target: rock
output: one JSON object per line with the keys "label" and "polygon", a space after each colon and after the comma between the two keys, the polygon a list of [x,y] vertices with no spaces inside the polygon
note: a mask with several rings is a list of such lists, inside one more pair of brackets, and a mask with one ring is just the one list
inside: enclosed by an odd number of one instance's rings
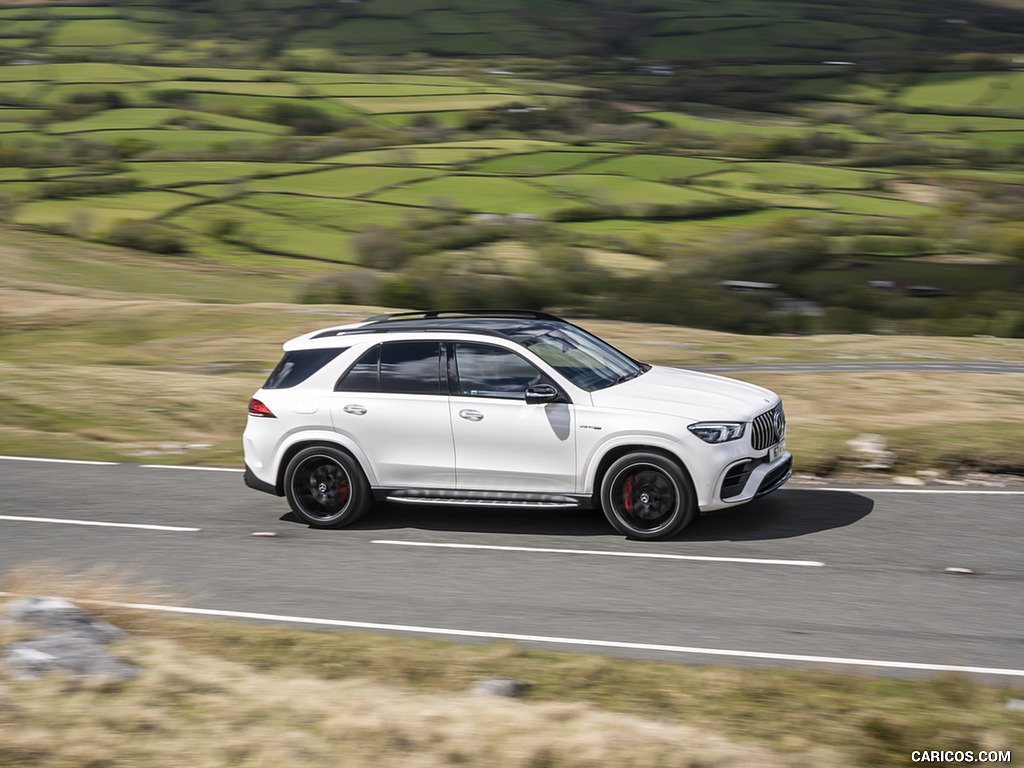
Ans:
{"label": "rock", "polygon": [[4,623],[22,623],[38,629],[90,638],[99,643],[109,643],[124,636],[124,632],[110,624],[97,619],[87,612],[66,601],[54,598],[29,597],[17,599],[10,604],[5,613]]}
{"label": "rock", "polygon": [[891,479],[893,483],[898,485],[913,486],[922,486],[926,485],[926,481],[920,477],[904,476],[895,476]]}
{"label": "rock", "polygon": [[530,683],[512,678],[500,677],[479,679],[468,688],[471,694],[483,696],[496,696],[512,698],[518,698],[529,687]]}
{"label": "rock", "polygon": [[888,470],[894,465],[898,456],[893,452],[888,450],[881,435],[874,434],[863,434],[847,442],[849,447],[859,454],[864,463],[859,465],[860,469],[875,470]]}
{"label": "rock", "polygon": [[62,670],[79,677],[102,677],[118,680],[128,680],[138,675],[139,669],[125,661],[110,654],[101,643],[84,636],[68,634],[46,636],[12,644],[4,649],[2,661],[21,680],[36,679],[50,672]]}
{"label": "rock", "polygon": [[110,624],[99,620],[68,602],[52,598],[22,598],[14,601],[7,607],[3,623],[8,624],[16,623],[37,629],[54,631],[55,633],[15,643],[4,648],[0,661],[20,679],[34,679],[53,671],[63,670],[79,677],[102,677],[118,680],[132,679],[140,672],[138,668],[109,653],[104,646],[124,636],[125,632]]}

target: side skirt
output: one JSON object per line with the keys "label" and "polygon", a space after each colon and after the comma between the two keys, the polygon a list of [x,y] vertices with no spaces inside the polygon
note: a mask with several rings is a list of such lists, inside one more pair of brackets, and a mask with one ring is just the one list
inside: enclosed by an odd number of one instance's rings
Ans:
{"label": "side skirt", "polygon": [[594,498],[588,495],[514,492],[510,491],[490,491],[404,488],[376,488],[372,491],[377,502],[447,506],[467,506],[509,508],[552,509],[589,509],[594,507]]}

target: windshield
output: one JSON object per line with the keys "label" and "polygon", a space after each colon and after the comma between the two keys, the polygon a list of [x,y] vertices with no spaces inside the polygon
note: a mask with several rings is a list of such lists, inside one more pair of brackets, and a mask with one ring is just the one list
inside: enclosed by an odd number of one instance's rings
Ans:
{"label": "windshield", "polygon": [[638,376],[649,368],[638,363],[596,337],[578,328],[565,326],[552,329],[522,341],[523,345],[529,349],[579,388],[589,391],[599,390]]}

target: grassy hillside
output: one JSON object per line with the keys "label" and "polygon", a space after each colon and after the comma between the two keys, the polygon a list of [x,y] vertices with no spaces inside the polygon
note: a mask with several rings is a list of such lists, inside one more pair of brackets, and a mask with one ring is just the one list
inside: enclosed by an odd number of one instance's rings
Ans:
{"label": "grassy hillside", "polygon": [[[709,58],[744,60],[805,60],[851,57],[918,50],[1019,50],[1020,10],[1015,3],[894,0],[859,5],[855,10],[830,2],[759,2],[755,0],[652,0],[643,3],[596,0],[504,0],[479,3],[462,0],[366,0],[331,4],[312,0],[173,0],[140,3],[16,2],[3,15],[9,47],[26,48],[44,45],[61,54],[104,49],[133,54],[171,51],[173,40],[189,39],[201,51],[203,42],[235,41],[256,48],[260,54],[310,58],[334,55],[401,55],[416,51],[436,56],[630,56],[701,63]],[[176,54],[188,61],[189,50]]]}
{"label": "grassy hillside", "polygon": [[[292,295],[296,300],[398,305],[512,304],[749,332],[863,331],[1024,336],[1024,233],[1019,160],[1024,153],[1024,73],[1001,43],[1019,44],[1016,9],[990,6],[885,3],[847,13],[823,4],[667,2],[611,12],[609,4],[505,2],[481,8],[417,0],[378,0],[328,7],[281,2],[154,5],[18,4],[0,8],[0,129],[0,217],[16,225],[177,256],[194,264],[299,270],[321,277]],[[533,45],[548,33],[597,42],[607,26],[669,51],[611,56],[562,42],[556,58],[524,57],[533,50],[504,48],[494,39],[518,31]],[[488,58],[450,50],[443,59],[423,39],[485,39]],[[771,292],[741,295],[714,286],[726,280],[775,284]],[[792,45],[801,28],[830,51]],[[256,27],[275,31],[274,45],[251,42]],[[698,43],[709,51],[685,62],[676,59]],[[736,36],[742,56],[719,37]]]}

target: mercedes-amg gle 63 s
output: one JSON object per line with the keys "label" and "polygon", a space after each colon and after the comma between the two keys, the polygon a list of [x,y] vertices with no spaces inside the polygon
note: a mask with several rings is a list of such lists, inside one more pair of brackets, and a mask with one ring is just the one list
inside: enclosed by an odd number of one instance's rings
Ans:
{"label": "mercedes-amg gle 63 s", "polygon": [[512,310],[450,310],[392,314],[306,334],[285,343],[283,358],[251,400],[243,439],[247,486],[285,497],[296,516],[313,527],[343,527],[361,518],[377,500],[412,504],[545,509],[600,507],[614,529],[633,539],[662,539],[678,533],[699,513],[740,504],[777,489],[790,477],[792,458],[785,445],[785,419],[780,397],[767,389],[728,378],[641,363],[574,324],[547,313]]}

